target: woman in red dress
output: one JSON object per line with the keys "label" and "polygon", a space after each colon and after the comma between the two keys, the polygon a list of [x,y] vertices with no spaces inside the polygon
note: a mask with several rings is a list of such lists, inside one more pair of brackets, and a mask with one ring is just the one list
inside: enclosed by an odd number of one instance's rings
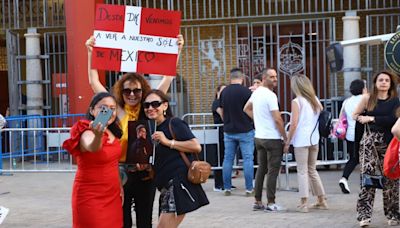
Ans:
{"label": "woman in red dress", "polygon": [[[113,134],[109,129],[116,124],[116,100],[111,94],[104,92],[95,95],[92,100],[87,115],[87,120],[81,120],[74,124],[71,130],[71,137],[63,143],[63,147],[76,159],[78,167],[74,182],[72,196],[73,228],[85,227],[84,228],[116,227],[121,228],[123,223],[121,193],[121,186],[119,178],[118,161],[121,155],[121,147],[115,132]],[[104,106],[111,109],[113,113],[105,128],[100,123],[96,126],[92,126],[92,122]]]}

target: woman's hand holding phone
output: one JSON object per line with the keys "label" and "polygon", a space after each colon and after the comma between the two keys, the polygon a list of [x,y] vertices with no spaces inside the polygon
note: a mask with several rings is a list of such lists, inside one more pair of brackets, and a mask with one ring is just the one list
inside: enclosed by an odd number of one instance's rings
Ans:
{"label": "woman's hand holding phone", "polygon": [[90,126],[94,133],[94,134],[98,135],[102,135],[106,128],[109,120],[110,120],[113,111],[107,107],[106,106],[102,106],[100,111],[97,115],[95,119],[91,124],[91,126]]}

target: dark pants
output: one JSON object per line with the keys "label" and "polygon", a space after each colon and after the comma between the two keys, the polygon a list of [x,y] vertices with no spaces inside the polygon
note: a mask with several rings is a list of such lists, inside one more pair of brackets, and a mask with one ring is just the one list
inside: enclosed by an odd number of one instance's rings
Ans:
{"label": "dark pants", "polygon": [[[224,142],[223,127],[220,127],[219,130],[219,151],[215,151],[217,153],[214,161],[213,162],[212,166],[217,166],[222,167],[222,165],[224,157],[224,149],[225,151]],[[217,188],[223,189],[224,185],[223,187],[222,169],[218,170],[215,170],[214,173],[214,187]],[[218,152],[219,152],[220,158],[218,163]]]}
{"label": "dark pants", "polygon": [[261,139],[255,138],[255,142],[256,148],[258,155],[258,162],[259,166],[257,170],[255,182],[255,199],[260,202],[262,198],[262,192],[265,176],[267,176],[267,181],[266,186],[268,203],[274,203],[277,183],[277,177],[278,177],[281,164],[283,149],[282,141],[279,139]]}
{"label": "dark pants", "polygon": [[[383,162],[387,147],[383,137],[384,133],[376,132],[369,133],[365,132],[360,144],[360,152],[361,174],[366,174],[375,175],[380,173],[383,168]],[[400,220],[399,205],[399,180],[394,180],[386,179],[382,192],[383,196],[383,210],[387,219],[393,219]],[[357,219],[360,221],[372,218],[375,194],[375,188],[360,187],[361,189],[357,203]]]}
{"label": "dark pants", "polygon": [[148,180],[144,181],[142,180],[143,176],[144,176],[142,172],[127,172],[128,178],[127,182],[124,186],[124,199],[123,210],[124,228],[132,228],[132,204],[134,201],[136,216],[136,227],[141,228],[152,228],[152,219],[153,205],[155,194],[156,189],[152,180]]}
{"label": "dark pants", "polygon": [[348,179],[350,175],[358,164],[359,164],[359,146],[360,148],[359,142],[346,141],[347,145],[347,150],[350,158],[349,159],[344,168],[343,175],[341,176],[347,179]]}

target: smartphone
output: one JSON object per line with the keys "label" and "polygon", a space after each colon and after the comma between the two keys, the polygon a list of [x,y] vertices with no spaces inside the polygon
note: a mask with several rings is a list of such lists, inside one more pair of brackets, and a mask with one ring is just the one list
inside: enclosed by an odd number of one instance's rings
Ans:
{"label": "smartphone", "polygon": [[92,124],[93,128],[97,126],[100,122],[102,124],[103,128],[107,125],[107,123],[110,119],[112,115],[113,111],[107,107],[106,106],[102,106],[100,111],[95,119]]}

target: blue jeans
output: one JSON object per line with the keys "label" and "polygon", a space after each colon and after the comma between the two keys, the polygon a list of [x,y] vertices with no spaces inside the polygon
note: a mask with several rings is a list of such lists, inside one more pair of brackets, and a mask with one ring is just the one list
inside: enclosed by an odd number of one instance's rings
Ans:
{"label": "blue jeans", "polygon": [[253,167],[254,163],[253,159],[254,147],[254,129],[246,133],[224,133],[225,155],[223,163],[223,174],[224,190],[230,190],[232,185],[232,173],[233,163],[235,156],[237,147],[239,144],[242,153],[244,174],[245,180],[246,190],[251,191],[253,190],[253,183],[254,169]]}

